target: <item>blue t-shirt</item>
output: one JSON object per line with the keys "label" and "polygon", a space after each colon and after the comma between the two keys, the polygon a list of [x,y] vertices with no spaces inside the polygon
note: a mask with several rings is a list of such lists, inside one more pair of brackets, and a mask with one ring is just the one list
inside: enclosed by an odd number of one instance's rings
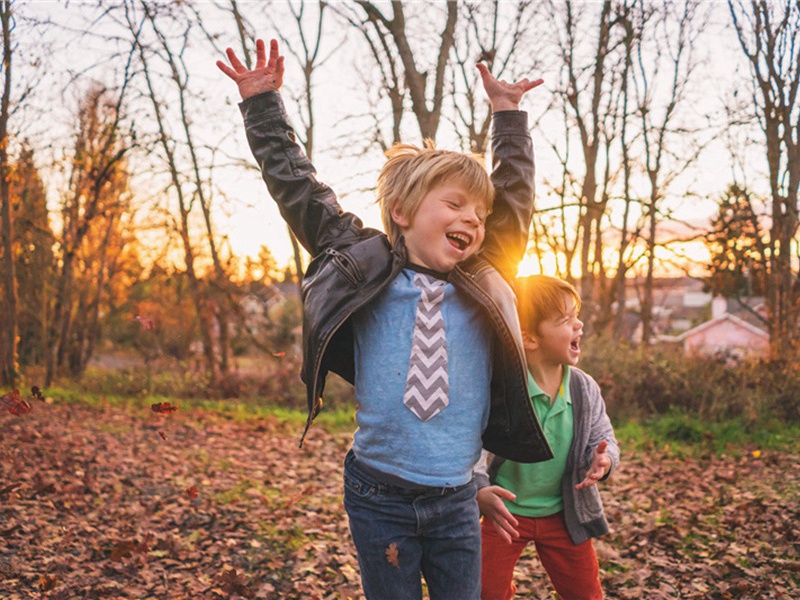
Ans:
{"label": "blue t-shirt", "polygon": [[490,401],[492,331],[481,309],[451,284],[446,284],[441,310],[445,328],[449,387],[449,405],[426,422],[418,418],[403,402],[407,382],[417,306],[422,292],[414,283],[414,271],[407,267],[379,296],[353,316],[355,348],[355,391],[358,407],[356,414],[357,430],[354,436],[353,450],[358,460],[369,468],[414,483],[429,486],[456,486],[468,483],[482,447],[481,436],[487,424]]}

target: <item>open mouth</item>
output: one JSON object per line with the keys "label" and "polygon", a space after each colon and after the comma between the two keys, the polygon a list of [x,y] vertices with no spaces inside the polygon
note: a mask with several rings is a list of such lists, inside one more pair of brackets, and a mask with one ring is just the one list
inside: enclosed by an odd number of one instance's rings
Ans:
{"label": "open mouth", "polygon": [[580,352],[580,338],[575,338],[577,339],[572,340],[570,344],[570,349],[574,352]]}
{"label": "open mouth", "polygon": [[471,244],[472,238],[466,234],[460,233],[447,233],[446,236],[451,245],[458,249],[458,250],[463,251]]}

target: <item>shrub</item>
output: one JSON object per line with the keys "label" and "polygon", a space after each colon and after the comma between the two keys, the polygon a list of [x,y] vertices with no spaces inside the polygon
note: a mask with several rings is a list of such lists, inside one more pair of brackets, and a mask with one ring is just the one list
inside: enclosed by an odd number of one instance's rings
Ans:
{"label": "shrub", "polygon": [[735,366],[727,366],[724,360],[699,356],[685,356],[680,348],[655,346],[645,349],[599,337],[586,340],[584,361],[580,366],[597,379],[603,391],[610,416],[616,421],[645,418],[652,415],[663,415],[675,410],[713,421],[736,419],[752,422],[775,418],[794,423],[800,422],[800,365],[784,361],[746,360]]}

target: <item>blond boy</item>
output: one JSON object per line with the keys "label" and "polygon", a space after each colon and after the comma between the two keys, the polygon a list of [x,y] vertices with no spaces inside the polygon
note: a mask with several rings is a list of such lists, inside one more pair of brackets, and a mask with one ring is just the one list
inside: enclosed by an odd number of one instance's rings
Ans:
{"label": "blond boy", "polygon": [[509,281],[525,249],[533,204],[533,153],[525,114],[517,109],[522,95],[542,82],[523,80],[512,85],[495,79],[484,66],[478,68],[495,113],[492,176],[473,156],[405,145],[391,149],[378,181],[378,195],[386,233],[363,227],[359,219],[341,209],[332,190],[317,180],[313,168],[296,143],[279,94],[284,68],[276,40],[272,40],[268,58],[263,41],[257,41],[257,63],[251,71],[228,49],[229,66],[220,60],[218,67],[238,84],[248,140],[271,194],[294,233],[313,257],[304,279],[304,362],[301,374],[307,386],[309,416],[303,437],[320,408],[326,374],[333,370],[355,385],[358,430],[344,463],[344,501],[358,555],[365,596],[377,599],[422,598],[421,572],[432,598],[479,598],[480,532],[472,469],[483,444],[495,453],[522,461],[542,460],[552,456],[528,402],[520,333]]}

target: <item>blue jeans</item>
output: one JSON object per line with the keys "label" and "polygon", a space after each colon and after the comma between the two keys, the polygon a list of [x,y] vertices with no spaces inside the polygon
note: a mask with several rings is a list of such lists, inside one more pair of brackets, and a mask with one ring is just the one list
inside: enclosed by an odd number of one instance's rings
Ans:
{"label": "blue jeans", "polygon": [[422,487],[411,489],[381,483],[360,468],[351,449],[346,456],[344,471],[344,506],[349,518],[350,529],[357,552],[364,594],[368,600],[422,599],[421,573],[427,584],[431,600],[480,600],[481,539],[475,482],[453,488]]}

